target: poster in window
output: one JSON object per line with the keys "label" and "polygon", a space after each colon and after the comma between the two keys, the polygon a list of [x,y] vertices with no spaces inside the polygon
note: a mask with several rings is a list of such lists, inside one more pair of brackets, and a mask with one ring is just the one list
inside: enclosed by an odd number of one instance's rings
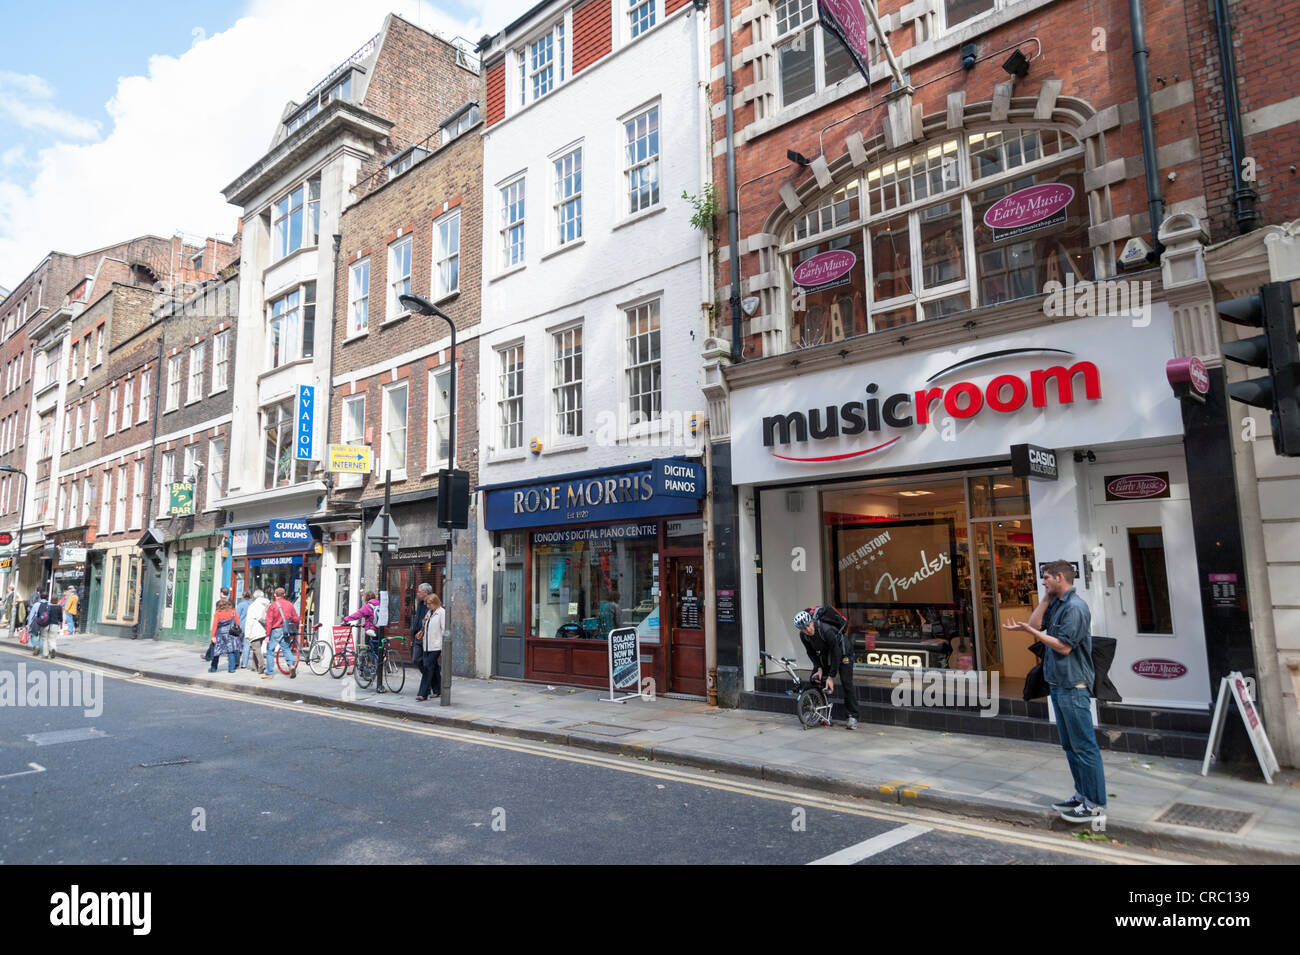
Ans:
{"label": "poster in window", "polygon": [[832,542],[836,605],[854,608],[880,607],[905,609],[955,604],[958,591],[955,565],[956,543],[954,523],[951,519],[925,519],[921,520],[877,521],[841,525],[834,528]]}

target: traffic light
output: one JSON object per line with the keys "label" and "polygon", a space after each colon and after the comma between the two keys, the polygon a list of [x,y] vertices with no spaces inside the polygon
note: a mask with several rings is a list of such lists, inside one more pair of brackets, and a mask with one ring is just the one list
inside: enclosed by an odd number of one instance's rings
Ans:
{"label": "traffic light", "polygon": [[458,469],[453,470],[445,468],[439,471],[439,481],[437,525],[441,528],[451,528],[464,529],[468,528],[469,493],[469,472]]}
{"label": "traffic light", "polygon": [[1275,450],[1278,455],[1300,456],[1300,349],[1289,282],[1276,282],[1262,286],[1258,294],[1220,303],[1216,306],[1221,318],[1232,323],[1262,328],[1264,334],[1232,342],[1223,342],[1223,356],[1235,362],[1267,369],[1269,375],[1227,385],[1228,394],[1234,399],[1269,411]]}

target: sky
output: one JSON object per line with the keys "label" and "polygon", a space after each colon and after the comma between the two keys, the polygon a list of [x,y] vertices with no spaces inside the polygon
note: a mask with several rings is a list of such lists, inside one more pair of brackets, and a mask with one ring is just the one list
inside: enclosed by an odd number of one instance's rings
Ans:
{"label": "sky", "polygon": [[12,289],[52,250],[79,254],[141,233],[231,236],[241,210],[227,204],[219,191],[266,152],[286,102],[298,99],[378,31],[390,11],[450,39],[459,35],[476,42],[484,33],[496,33],[534,5],[533,0],[213,0],[200,4],[162,4],[132,0],[6,4],[3,19],[5,56],[0,61],[0,286]]}

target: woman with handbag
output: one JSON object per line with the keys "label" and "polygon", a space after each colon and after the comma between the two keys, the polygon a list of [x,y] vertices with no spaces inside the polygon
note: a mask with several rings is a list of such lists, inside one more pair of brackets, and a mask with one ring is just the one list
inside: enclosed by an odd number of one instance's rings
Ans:
{"label": "woman with handbag", "polygon": [[208,672],[217,672],[219,657],[223,654],[227,655],[228,673],[236,672],[242,648],[242,636],[234,606],[228,598],[222,598],[217,605],[213,620],[211,640],[211,664]]}

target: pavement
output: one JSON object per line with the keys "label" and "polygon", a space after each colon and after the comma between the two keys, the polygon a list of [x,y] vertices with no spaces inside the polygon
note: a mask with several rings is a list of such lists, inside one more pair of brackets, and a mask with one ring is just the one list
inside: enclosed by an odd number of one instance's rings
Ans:
{"label": "pavement", "polygon": [[[377,694],[301,667],[295,680],[278,673],[270,681],[248,671],[209,673],[198,643],[79,634],[58,639],[57,658],[170,682],[354,710],[685,766],[826,792],[1056,831],[1075,829],[1048,808],[1052,801],[1068,796],[1072,787],[1064,753],[1055,745],[863,723],[852,733],[841,725],[804,731],[792,711],[789,716],[712,707],[705,703],[661,697],[613,703],[600,700],[608,692],[506,680],[455,678],[451,706],[415,701],[418,672],[410,668],[402,694]],[[1300,772],[1284,769],[1268,786],[1256,765],[1216,765],[1203,777],[1199,761],[1103,752],[1108,793],[1106,836],[1115,842],[1198,856],[1208,861],[1236,863],[1300,863]],[[1227,810],[1242,814],[1229,822],[1230,832],[1156,820],[1175,804],[1191,805],[1193,815],[1214,816],[1202,810]],[[0,653],[0,669],[9,669],[22,659],[13,653]],[[4,634],[0,648],[27,651]]]}

